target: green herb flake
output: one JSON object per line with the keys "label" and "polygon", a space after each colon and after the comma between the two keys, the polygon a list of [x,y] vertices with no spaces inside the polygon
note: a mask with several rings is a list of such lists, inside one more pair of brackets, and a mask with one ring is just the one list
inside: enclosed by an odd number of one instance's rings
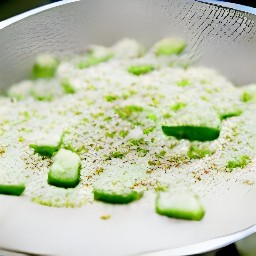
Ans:
{"label": "green herb flake", "polygon": [[63,89],[63,91],[67,94],[74,94],[76,91],[68,79],[64,79],[61,81],[61,85]]}
{"label": "green herb flake", "polygon": [[116,134],[116,132],[107,132],[106,131],[105,136],[110,138],[114,138]]}
{"label": "green herb flake", "polygon": [[110,54],[102,57],[96,57],[93,55],[89,56],[87,60],[83,61],[82,61],[76,66],[80,69],[83,69],[98,65],[98,64],[106,62],[110,60],[113,56],[114,55]]}
{"label": "green herb flake", "polygon": [[107,214],[109,215],[102,215],[100,218],[103,220],[109,220],[111,217],[111,215]]}
{"label": "green herb flake", "polygon": [[123,138],[125,138],[127,136],[129,132],[127,131],[121,130],[119,133],[119,135]]}
{"label": "green herb flake", "polygon": [[250,163],[251,160],[249,156],[247,155],[242,155],[237,157],[232,160],[228,161],[227,165],[226,167],[231,170],[232,170],[239,167],[239,168],[243,168]]}
{"label": "green herb flake", "polygon": [[36,93],[38,92],[32,91],[31,92],[31,96],[35,99],[39,101],[47,101],[49,102],[53,100],[54,99],[53,95],[41,95]]}
{"label": "green herb flake", "polygon": [[23,115],[27,120],[30,119],[30,114],[26,111],[22,113],[24,114]]}
{"label": "green herb flake", "polygon": [[151,133],[155,130],[156,127],[154,126],[143,130],[143,132],[146,136],[147,135]]}
{"label": "green herb flake", "polygon": [[164,113],[163,116],[165,119],[171,118],[172,116],[172,115],[168,113]]}
{"label": "green herb flake", "polygon": [[159,154],[155,154],[156,157],[158,158],[162,158],[166,155],[166,151],[162,150],[162,152],[161,150]]}
{"label": "green herb flake", "polygon": [[153,71],[155,69],[153,65],[147,64],[148,65],[143,65],[131,66],[128,68],[128,72],[137,76],[141,75],[146,74]]}
{"label": "green herb flake", "polygon": [[170,107],[171,109],[171,110],[175,111],[175,112],[180,110],[186,107],[186,104],[182,102],[179,102],[175,104]]}
{"label": "green herb flake", "polygon": [[220,115],[220,119],[222,120],[230,118],[230,117],[234,117],[239,116],[243,113],[242,110],[237,110],[235,111],[227,112]]}
{"label": "green herb flake", "polygon": [[148,152],[149,154],[149,150],[141,148],[142,147],[138,147],[137,150],[139,157],[143,157],[147,155]]}
{"label": "green herb flake", "polygon": [[106,94],[105,99],[107,102],[111,102],[116,101],[119,97],[116,95],[107,95]]}
{"label": "green herb flake", "polygon": [[241,97],[241,101],[245,103],[249,102],[250,101],[254,98],[254,95],[246,91],[244,92],[243,93]]}
{"label": "green herb flake", "polygon": [[116,158],[122,159],[124,156],[124,154],[118,151],[114,152],[112,152],[111,155],[111,157]]}
{"label": "green herb flake", "polygon": [[131,139],[129,142],[134,145],[137,146],[141,145],[142,144],[146,144],[145,140],[143,139],[145,138],[141,138],[139,139]]}
{"label": "green herb flake", "polygon": [[143,108],[141,106],[131,105],[127,105],[129,106],[121,107],[117,107],[115,108],[115,112],[120,118],[124,120],[129,118],[133,113],[138,113],[143,111]]}
{"label": "green herb flake", "polygon": [[154,114],[151,113],[147,115],[147,118],[153,120],[155,123],[157,120],[157,116]]}
{"label": "green herb flake", "polygon": [[203,145],[199,146],[194,145],[190,145],[190,147],[187,153],[188,157],[191,159],[200,159],[205,157],[208,156],[212,155],[214,152],[214,151],[210,149],[206,146]]}
{"label": "green herb flake", "polygon": [[105,121],[111,121],[112,119],[112,117],[108,116],[109,117],[105,117],[104,120]]}
{"label": "green herb flake", "polygon": [[181,80],[177,82],[177,86],[181,87],[185,87],[191,85],[191,81],[188,79],[184,79],[182,80]]}

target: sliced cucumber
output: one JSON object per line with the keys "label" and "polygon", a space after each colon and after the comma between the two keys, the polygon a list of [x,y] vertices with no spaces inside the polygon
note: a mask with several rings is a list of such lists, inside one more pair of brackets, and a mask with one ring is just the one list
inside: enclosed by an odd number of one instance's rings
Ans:
{"label": "sliced cucumber", "polygon": [[175,126],[164,126],[166,125],[162,126],[162,131],[168,136],[172,136],[177,138],[178,139],[187,139],[191,141],[197,140],[198,141],[209,141],[214,140],[218,138],[220,133],[220,129],[218,128],[207,127],[201,126],[191,126],[187,125]]}
{"label": "sliced cucumber", "polygon": [[94,196],[94,200],[100,201],[113,204],[127,204],[133,201],[138,200],[143,196],[143,194],[129,189],[127,189],[123,191],[117,191],[109,189],[101,189],[95,188],[93,192]]}
{"label": "sliced cucumber", "polygon": [[146,74],[153,71],[155,69],[153,65],[148,64],[144,65],[131,66],[128,68],[128,72],[137,76],[141,75]]}
{"label": "sliced cucumber", "polygon": [[167,55],[179,54],[183,52],[186,46],[186,44],[183,40],[176,38],[166,38],[156,43],[154,47],[156,56]]}
{"label": "sliced cucumber", "polygon": [[58,151],[59,147],[59,146],[43,145],[30,144],[30,148],[34,149],[34,152],[39,154],[43,156],[50,157],[56,152]]}
{"label": "sliced cucumber", "polygon": [[54,57],[50,55],[46,54],[45,54],[38,56],[38,57],[35,64],[34,63],[33,72],[33,76],[35,79],[40,78],[51,78],[55,76],[56,70],[58,66],[58,60]]}
{"label": "sliced cucumber", "polygon": [[156,202],[156,211],[158,214],[167,216],[173,218],[189,220],[194,220],[198,221],[202,219],[204,216],[205,212],[200,202],[198,197],[192,193],[187,191],[180,192],[176,191],[177,192],[173,191],[167,190],[169,191],[162,191],[157,193]]}
{"label": "sliced cucumber", "polygon": [[23,193],[25,189],[25,185],[21,184],[14,185],[0,184],[0,194],[11,195],[19,196]]}
{"label": "sliced cucumber", "polygon": [[53,136],[45,138],[44,140],[40,140],[33,144],[29,144],[30,148],[34,149],[34,152],[40,154],[41,156],[50,157],[59,150],[63,140],[64,132],[61,137],[57,136]]}
{"label": "sliced cucumber", "polygon": [[242,114],[242,110],[237,110],[235,111],[226,112],[221,114],[220,115],[220,119],[222,120],[227,119],[231,117],[240,116]]}
{"label": "sliced cucumber", "polygon": [[111,54],[108,55],[100,57],[95,57],[97,56],[92,55],[86,60],[79,63],[78,66],[79,69],[83,69],[98,65],[99,64],[105,62],[106,62],[112,58],[114,56]]}
{"label": "sliced cucumber", "polygon": [[54,161],[52,165],[48,174],[48,183],[51,185],[58,187],[69,188],[73,188],[77,186],[80,180],[80,160],[79,156],[75,153],[69,150],[64,149],[60,149],[54,157]]}

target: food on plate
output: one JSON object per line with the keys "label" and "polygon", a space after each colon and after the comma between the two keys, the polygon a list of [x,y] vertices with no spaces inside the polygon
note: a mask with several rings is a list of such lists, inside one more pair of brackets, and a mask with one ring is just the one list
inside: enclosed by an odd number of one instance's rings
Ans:
{"label": "food on plate", "polygon": [[[82,53],[58,58],[51,54],[43,54],[38,57],[32,71],[34,79],[22,81],[11,86],[5,96],[1,95],[0,122],[0,184],[25,184],[26,188],[23,194],[39,204],[56,207],[80,207],[95,200],[115,204],[137,204],[142,208],[144,203],[152,204],[156,196],[156,211],[169,217],[199,220],[207,213],[207,198],[225,184],[227,191],[233,178],[242,186],[256,183],[256,178],[252,168],[256,150],[256,123],[255,100],[256,84],[238,88],[214,70],[202,66],[191,65],[189,50],[183,40],[175,38],[167,38],[156,43],[148,49],[133,39],[124,39],[110,47],[95,45],[90,46]],[[175,187],[179,188],[179,193],[172,192]]]}
{"label": "food on plate", "polygon": [[124,188],[120,190],[114,190],[110,188],[104,188],[106,189],[101,188],[97,189],[96,187],[93,192],[94,196],[94,200],[96,200],[108,203],[117,204],[127,204],[133,201],[137,200],[141,198],[143,194],[135,191],[129,190],[131,189]]}
{"label": "food on plate", "polygon": [[0,194],[11,195],[19,196],[23,193],[25,189],[25,185],[23,184],[14,184],[16,185],[12,184],[0,184]]}
{"label": "food on plate", "polygon": [[70,150],[65,149],[61,148],[54,156],[53,159],[53,163],[50,168],[50,170],[48,176],[48,183],[57,187],[69,188],[73,188],[77,186],[80,180],[80,159],[78,155]]}
{"label": "food on plate", "polygon": [[40,78],[50,78],[54,77],[58,64],[58,60],[54,57],[48,54],[42,54],[44,55],[39,55],[38,58],[37,58],[33,68],[33,76],[35,79]]}
{"label": "food on plate", "polygon": [[156,211],[158,214],[180,219],[194,220],[198,221],[202,219],[205,213],[204,209],[198,197],[189,191],[181,190],[183,191],[168,190],[170,191],[162,191],[158,192],[156,199]]}

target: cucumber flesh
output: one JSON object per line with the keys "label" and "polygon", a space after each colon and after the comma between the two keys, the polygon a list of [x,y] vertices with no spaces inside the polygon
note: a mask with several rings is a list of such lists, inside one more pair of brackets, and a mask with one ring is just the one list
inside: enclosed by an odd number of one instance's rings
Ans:
{"label": "cucumber flesh", "polygon": [[202,219],[204,216],[205,212],[197,196],[190,192],[182,192],[180,193],[168,191],[161,191],[163,192],[158,192],[156,199],[156,211],[158,214],[173,218],[189,220],[194,220],[198,221]]}
{"label": "cucumber flesh", "polygon": [[101,201],[106,203],[117,204],[127,204],[133,201],[139,200],[143,195],[143,194],[132,190],[128,190],[123,192],[107,190],[103,189],[99,189],[95,188],[93,192],[94,196],[94,200]]}
{"label": "cucumber flesh", "polygon": [[80,160],[79,156],[75,153],[69,150],[64,149],[60,149],[56,154],[54,157],[54,160],[52,165],[48,174],[48,184],[58,187],[67,188],[73,188],[77,186],[80,180]]}
{"label": "cucumber flesh", "polygon": [[0,184],[0,194],[10,195],[19,196],[23,193],[25,189],[25,185],[21,184],[13,185]]}
{"label": "cucumber flesh", "polygon": [[195,126],[183,125],[181,126],[162,126],[162,130],[165,135],[170,136],[176,137],[178,139],[186,139],[192,141],[196,141],[194,140],[201,141],[210,141],[214,140],[218,138],[220,134],[220,129],[218,128],[209,127],[201,126]]}

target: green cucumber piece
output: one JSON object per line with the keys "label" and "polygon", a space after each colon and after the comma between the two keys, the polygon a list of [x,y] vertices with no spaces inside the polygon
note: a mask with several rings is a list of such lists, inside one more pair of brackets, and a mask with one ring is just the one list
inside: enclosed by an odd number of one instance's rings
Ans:
{"label": "green cucumber piece", "polygon": [[10,195],[19,196],[23,193],[25,189],[25,185],[21,184],[12,185],[0,184],[0,194]]}
{"label": "green cucumber piece", "polygon": [[128,68],[128,72],[137,76],[144,75],[142,74],[146,74],[153,71],[155,69],[153,65],[147,64],[145,65],[141,65],[131,66]]}
{"label": "green cucumber piece", "polygon": [[75,153],[69,150],[65,149],[60,149],[55,155],[53,160],[54,160],[52,165],[48,174],[48,184],[58,187],[69,188],[73,188],[77,186],[80,180],[80,160],[79,156]]}
{"label": "green cucumber piece", "polygon": [[47,145],[43,145],[29,144],[30,148],[34,149],[34,152],[40,154],[42,156],[50,157],[56,152],[59,150],[59,145],[57,146]]}
{"label": "green cucumber piece", "polygon": [[34,65],[32,72],[35,79],[42,78],[50,78],[54,77],[59,63],[57,59],[56,58],[52,56],[47,54],[39,55]]}
{"label": "green cucumber piece", "polygon": [[155,206],[156,205],[155,209],[158,214],[173,218],[189,220],[194,220],[198,221],[202,219],[204,216],[205,212],[199,200],[198,196],[195,195],[190,192],[186,191],[178,192],[167,190],[169,191],[161,191],[157,193],[156,202]]}
{"label": "green cucumber piece", "polygon": [[113,54],[108,54],[108,55],[100,57],[97,57],[93,55],[89,56],[88,60],[82,61],[78,64],[78,68],[81,69],[89,68],[90,67],[95,66],[101,63],[106,62],[112,58],[113,58]]}
{"label": "green cucumber piece", "polygon": [[238,110],[234,111],[227,112],[220,114],[220,119],[222,120],[227,119],[231,117],[241,116],[240,115],[242,114],[242,110]]}
{"label": "green cucumber piece", "polygon": [[131,190],[126,190],[122,192],[118,191],[105,189],[101,189],[95,188],[93,192],[94,196],[94,200],[101,201],[106,203],[117,204],[127,204],[133,201],[139,200],[143,195],[144,194]]}
{"label": "green cucumber piece", "polygon": [[65,94],[72,94],[76,93],[76,91],[74,87],[72,85],[68,79],[64,78],[61,82],[61,85]]}
{"label": "green cucumber piece", "polygon": [[177,38],[166,38],[156,43],[154,47],[156,56],[160,56],[165,55],[170,56],[168,55],[178,54],[182,53],[186,47],[186,43],[182,40]]}
{"label": "green cucumber piece", "polygon": [[218,128],[207,127],[203,126],[198,126],[183,125],[179,126],[162,126],[162,130],[165,135],[170,136],[176,137],[178,139],[187,139],[191,141],[197,140],[198,141],[210,141],[214,140],[218,138],[220,134],[220,129]]}

